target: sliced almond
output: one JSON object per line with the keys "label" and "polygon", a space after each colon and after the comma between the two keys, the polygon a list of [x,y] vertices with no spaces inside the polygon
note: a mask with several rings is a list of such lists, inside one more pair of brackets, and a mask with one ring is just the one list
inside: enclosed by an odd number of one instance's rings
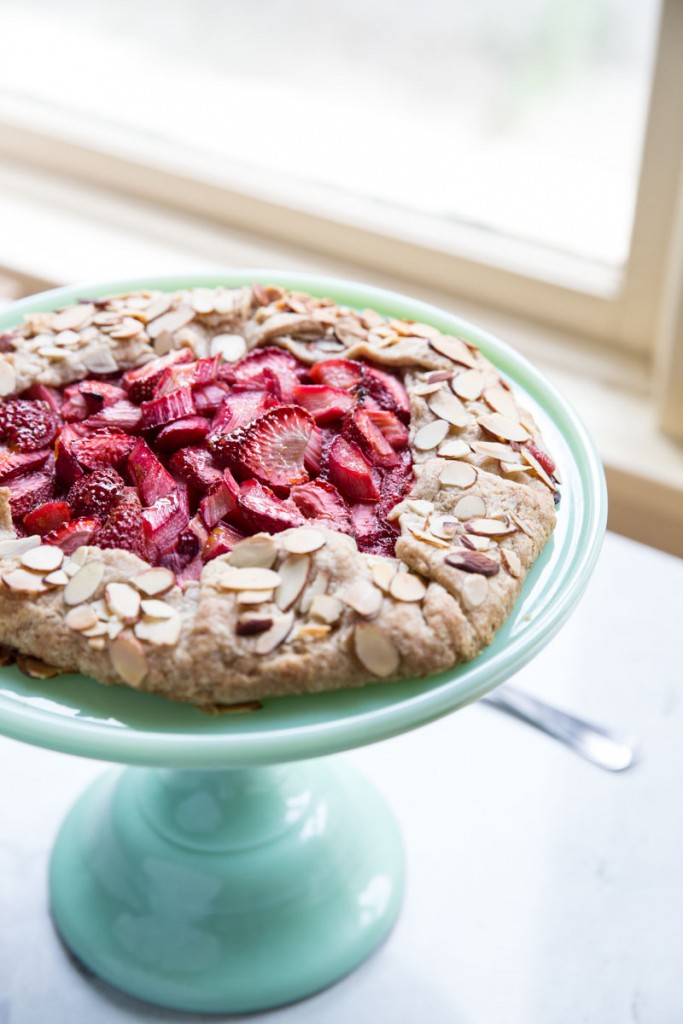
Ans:
{"label": "sliced almond", "polygon": [[198,707],[198,709],[208,714],[214,715],[223,714],[236,714],[249,713],[261,709],[263,705],[258,701],[249,701],[230,705],[223,705],[217,704]]}
{"label": "sliced almond", "polygon": [[2,580],[10,590],[20,593],[35,594],[44,592],[48,589],[43,582],[42,578],[29,570],[22,568],[18,568],[8,572],[2,576]]}
{"label": "sliced almond", "polygon": [[393,578],[396,574],[397,568],[395,564],[388,561],[379,561],[371,564],[370,567],[374,582],[383,592],[388,593]]}
{"label": "sliced almond", "polygon": [[325,594],[316,594],[313,598],[310,609],[310,615],[314,618],[318,619],[327,624],[331,625],[337,622],[341,616],[343,611],[343,605],[341,601],[334,596]]}
{"label": "sliced almond", "polygon": [[465,427],[470,421],[469,413],[458,397],[449,390],[443,389],[428,397],[427,401],[430,408],[434,414],[454,426],[460,428]]}
{"label": "sliced almond", "polygon": [[105,588],[105,600],[111,612],[125,624],[132,624],[139,618],[141,606],[140,592],[126,583],[111,582]]}
{"label": "sliced almond", "polygon": [[0,396],[6,396],[14,392],[16,385],[16,374],[13,366],[5,359],[0,358]]}
{"label": "sliced almond", "polygon": [[126,340],[135,336],[144,330],[144,325],[136,318],[125,316],[119,325],[113,330],[109,332],[111,338],[118,340]]}
{"label": "sliced almond", "polygon": [[326,593],[329,583],[329,577],[327,572],[320,570],[316,574],[313,580],[307,587],[299,602],[299,609],[302,614],[307,614],[316,595]]}
{"label": "sliced almond", "polygon": [[424,382],[415,385],[412,390],[413,394],[419,397],[424,397],[435,394],[436,392],[440,391],[442,386],[440,381],[430,383]]}
{"label": "sliced almond", "polygon": [[156,338],[163,330],[172,333],[184,327],[194,319],[195,313],[191,306],[187,305],[182,305],[175,309],[163,314],[147,323],[147,334],[152,339]]}
{"label": "sliced almond", "polygon": [[96,637],[88,640],[89,647],[96,651],[102,651],[105,649],[106,645],[104,638],[100,637]]}
{"label": "sliced almond", "polygon": [[214,312],[214,303],[215,293],[213,289],[199,287],[192,290],[190,296],[190,300],[192,307],[197,314],[204,315]]}
{"label": "sliced almond", "polygon": [[434,510],[434,503],[423,499],[406,499],[405,504],[406,508],[420,516],[425,517],[431,514]]}
{"label": "sliced almond", "polygon": [[42,540],[40,536],[34,535],[20,538],[12,538],[0,541],[0,558],[5,558],[20,557],[26,552],[41,545]]}
{"label": "sliced almond", "polygon": [[155,354],[159,356],[165,355],[176,347],[174,336],[169,331],[163,331],[154,339],[153,346]]}
{"label": "sliced almond", "polygon": [[477,364],[475,359],[465,342],[460,337],[445,335],[438,335],[429,339],[429,343],[433,349],[455,362],[471,368],[476,368]]}
{"label": "sliced almond", "polygon": [[398,600],[406,602],[417,602],[423,600],[427,592],[427,587],[419,577],[408,572],[397,572],[391,581],[390,592],[391,596]]}
{"label": "sliced almond", "polygon": [[173,300],[171,294],[163,294],[152,299],[146,307],[139,314],[143,322],[147,323],[158,318],[168,311],[172,304]]}
{"label": "sliced almond", "polygon": [[65,571],[60,569],[45,576],[43,582],[52,587],[59,587],[66,586],[69,580],[69,577]]}
{"label": "sliced almond", "polygon": [[380,609],[382,602],[382,592],[368,580],[359,578],[344,588],[340,595],[342,601],[362,616],[369,617],[376,614]]}
{"label": "sliced almond", "polygon": [[398,671],[400,660],[398,652],[391,638],[377,624],[360,622],[356,625],[354,631],[354,647],[356,655],[363,666],[374,675],[383,678],[390,677]]}
{"label": "sliced almond", "polygon": [[83,545],[76,549],[70,557],[70,562],[78,567],[82,566],[86,563],[88,556],[88,550],[87,546]]}
{"label": "sliced almond", "polygon": [[111,640],[116,639],[121,634],[125,627],[123,623],[117,620],[111,620],[106,625],[108,635]]}
{"label": "sliced almond", "polygon": [[514,397],[510,391],[499,385],[488,387],[483,391],[483,398],[492,410],[518,423],[520,414]]}
{"label": "sliced almond", "polygon": [[456,439],[448,439],[439,447],[438,454],[441,458],[456,459],[463,458],[471,453],[470,446],[463,440],[458,438]]}
{"label": "sliced almond", "polygon": [[96,625],[99,621],[94,609],[91,605],[80,605],[69,610],[65,616],[64,620],[67,627],[75,631],[79,632],[90,629]]}
{"label": "sliced almond", "polygon": [[237,592],[236,599],[238,605],[258,605],[271,602],[273,600],[274,590],[245,590]]}
{"label": "sliced almond", "polygon": [[146,617],[156,619],[165,619],[170,618],[177,614],[176,610],[164,601],[153,599],[145,599],[141,601],[141,611]]}
{"label": "sliced almond", "polygon": [[482,605],[485,601],[487,597],[489,588],[488,581],[486,577],[477,573],[468,575],[464,580],[461,591],[461,597],[465,606],[469,610],[473,610]]}
{"label": "sliced almond", "polygon": [[483,553],[465,548],[459,548],[445,556],[445,564],[469,573],[478,573],[485,576],[491,576],[498,573],[500,567],[498,562]]}
{"label": "sliced almond", "polygon": [[245,340],[242,336],[235,334],[224,334],[216,334],[212,339],[210,345],[210,351],[211,355],[220,355],[224,362],[233,363],[241,359],[246,353],[247,349]]}
{"label": "sliced almond", "polygon": [[113,667],[120,677],[129,685],[137,687],[143,682],[148,673],[148,664],[144,650],[138,639],[128,633],[122,633],[111,642],[109,650]]}
{"label": "sliced almond", "polygon": [[271,569],[278,555],[278,546],[270,536],[254,536],[238,542],[230,553],[228,560],[230,565],[241,568],[247,567]]}
{"label": "sliced almond", "polygon": [[84,364],[91,373],[104,374],[115,373],[118,369],[118,365],[108,345],[103,342],[98,344],[92,343],[82,352],[81,357]]}
{"label": "sliced almond", "polygon": [[500,442],[480,441],[471,441],[471,448],[475,453],[487,458],[491,458],[496,460],[512,462],[519,461],[520,456],[511,448],[507,445]]}
{"label": "sliced almond", "polygon": [[108,634],[108,625],[96,619],[96,621],[94,625],[80,631],[83,636],[89,638],[103,637]]}
{"label": "sliced almond", "polygon": [[466,462],[452,461],[443,466],[439,477],[440,483],[444,486],[455,486],[464,489],[468,488],[476,482],[477,476],[477,471],[474,466]]}
{"label": "sliced almond", "polygon": [[486,514],[486,504],[483,498],[478,495],[466,495],[457,502],[453,510],[453,515],[458,519],[462,521],[485,516]]}
{"label": "sliced almond", "polygon": [[524,466],[520,463],[515,463],[503,461],[501,460],[499,464],[501,471],[508,475],[533,472],[531,466]]}
{"label": "sliced almond", "polygon": [[105,569],[104,563],[99,561],[92,561],[83,565],[69,581],[64,590],[64,600],[67,605],[72,606],[84,603],[94,596],[104,577]]}
{"label": "sliced almond", "polygon": [[64,558],[64,554],[60,548],[47,544],[43,544],[32,548],[22,554],[20,560],[23,566],[34,571],[45,572],[49,572],[56,571],[61,565]]}
{"label": "sliced almond", "polygon": [[523,570],[521,561],[515,551],[509,548],[501,547],[501,558],[509,573],[515,578],[520,578],[522,574]]}
{"label": "sliced almond", "polygon": [[432,533],[429,533],[418,527],[408,524],[408,528],[409,530],[415,538],[435,547],[446,549],[450,547],[449,543],[439,538]]}
{"label": "sliced almond", "polygon": [[424,451],[431,450],[439,445],[445,438],[450,428],[450,424],[446,421],[442,419],[437,419],[421,427],[416,433],[413,439],[413,446],[419,450]]}
{"label": "sliced almond", "polygon": [[301,527],[292,532],[288,533],[283,539],[283,545],[286,551],[292,554],[305,554],[314,552],[323,547],[326,543],[326,537],[321,531],[313,528]]}
{"label": "sliced almond", "polygon": [[533,540],[535,539],[535,534],[532,528],[519,516],[515,512],[511,511],[509,515],[523,533]]}
{"label": "sliced almond", "polygon": [[444,540],[451,540],[460,533],[462,528],[460,522],[452,516],[446,515],[430,517],[428,525],[429,530],[438,537]]}
{"label": "sliced almond", "polygon": [[43,680],[53,678],[63,674],[63,670],[54,666],[49,665],[40,659],[28,656],[19,653],[16,657],[16,665],[23,673],[31,678]]}
{"label": "sliced almond", "polygon": [[235,631],[238,636],[250,636],[262,633],[271,628],[273,624],[273,617],[252,613],[240,616],[235,627]]}
{"label": "sliced almond", "polygon": [[499,413],[494,413],[488,416],[480,417],[478,420],[479,425],[492,434],[504,440],[521,443],[529,440],[529,435],[525,428],[518,422],[510,418]]}
{"label": "sliced almond", "polygon": [[53,315],[51,321],[52,328],[56,333],[65,330],[78,330],[85,326],[87,322],[91,319],[95,311],[94,305],[90,303],[82,303],[61,310]]}
{"label": "sliced almond", "polygon": [[466,529],[468,533],[485,536],[500,536],[516,532],[516,527],[509,520],[481,517],[476,517],[466,522]]}
{"label": "sliced almond", "polygon": [[470,548],[471,550],[486,551],[490,549],[494,544],[490,537],[481,535],[465,533],[461,535],[460,540],[463,545]]}
{"label": "sliced almond", "polygon": [[160,620],[144,619],[136,623],[134,627],[135,636],[140,640],[144,640],[155,646],[175,646],[179,641],[182,625],[181,615],[177,614],[170,618]]}
{"label": "sliced almond", "polygon": [[130,582],[140,591],[148,597],[156,597],[167,592],[174,586],[176,581],[175,574],[169,569],[162,567],[157,567],[142,572],[131,578]]}
{"label": "sliced almond", "polygon": [[299,625],[296,629],[294,633],[293,639],[306,641],[325,638],[331,631],[331,625],[320,622],[307,622]]}
{"label": "sliced almond", "polygon": [[[311,564],[311,558],[307,555],[288,555],[279,566],[278,571],[281,582],[275,591],[274,598],[276,604],[283,611],[289,610],[296,602],[301,595],[307,582]],[[271,570],[259,570],[268,573]]]}
{"label": "sliced almond", "polygon": [[463,400],[474,401],[480,398],[484,389],[487,377],[486,373],[481,370],[471,369],[463,372],[455,376],[451,382],[451,386],[455,394]]}
{"label": "sliced almond", "polygon": [[290,611],[282,615],[275,619],[270,629],[260,635],[256,643],[255,649],[258,654],[264,655],[270,653],[279,647],[288,637],[292,630],[294,623],[294,613]]}
{"label": "sliced almond", "polygon": [[536,457],[524,447],[521,451],[522,458],[529,464],[544,483],[554,492],[557,489],[555,484]]}

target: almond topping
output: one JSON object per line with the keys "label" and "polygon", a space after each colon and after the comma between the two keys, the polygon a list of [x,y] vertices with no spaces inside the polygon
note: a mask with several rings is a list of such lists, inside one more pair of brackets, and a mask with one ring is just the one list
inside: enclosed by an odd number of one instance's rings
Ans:
{"label": "almond topping", "polygon": [[480,370],[467,370],[459,374],[451,381],[451,386],[456,395],[465,400],[474,401],[480,398],[486,382],[486,374]]}
{"label": "almond topping", "polygon": [[483,394],[483,398],[492,410],[516,422],[519,422],[519,411],[514,398],[511,392],[499,385],[485,388]]}
{"label": "almond topping", "polygon": [[55,587],[66,586],[69,580],[69,577],[65,571],[61,569],[57,570],[57,571],[50,573],[44,577],[43,582],[47,585]]}
{"label": "almond topping", "polygon": [[465,457],[472,451],[466,441],[460,439],[448,439],[439,447],[438,454],[441,458],[458,459]]}
{"label": "almond topping", "polygon": [[382,592],[368,580],[359,578],[347,586],[340,595],[342,601],[362,616],[367,617],[374,615],[379,611],[382,603]]}
{"label": "almond topping", "polygon": [[3,582],[12,590],[20,593],[35,594],[44,592],[48,589],[43,582],[41,577],[30,571],[22,568],[17,568],[7,573],[2,576]]}
{"label": "almond topping", "polygon": [[391,596],[398,600],[406,602],[415,602],[423,600],[427,591],[426,585],[419,577],[408,572],[397,572],[393,578],[391,583],[390,590]]}
{"label": "almond topping", "polygon": [[326,543],[326,539],[324,534],[318,530],[313,528],[301,527],[290,533],[283,540],[284,549],[292,554],[305,554],[314,552],[323,547]]}
{"label": "almond topping", "polygon": [[434,414],[456,427],[461,428],[466,426],[470,421],[470,416],[459,398],[449,390],[444,388],[428,398],[428,405]]}
{"label": "almond topping", "polygon": [[548,474],[540,463],[530,451],[523,447],[521,453],[523,459],[529,464],[544,483],[554,492],[556,488],[554,483]]}
{"label": "almond topping", "polygon": [[492,434],[507,441],[515,441],[519,443],[525,442],[529,440],[529,435],[525,428],[519,423],[499,413],[493,413],[493,414],[479,418],[478,422],[480,426]]}
{"label": "almond topping", "polygon": [[336,623],[341,616],[343,609],[342,602],[337,598],[331,595],[323,594],[316,594],[313,598],[310,609],[310,615],[314,618],[318,619],[329,625]]}
{"label": "almond topping", "polygon": [[169,569],[162,567],[157,567],[143,572],[135,576],[131,579],[131,583],[140,591],[149,597],[155,597],[167,592],[173,587],[176,581],[174,573]]}
{"label": "almond topping", "polygon": [[430,518],[428,526],[430,531],[438,537],[447,540],[451,539],[461,531],[461,525],[459,521],[452,516],[444,515]]}
{"label": "almond topping", "polygon": [[467,576],[462,584],[461,595],[462,599],[467,609],[473,610],[482,605],[486,599],[488,592],[488,582],[485,576],[477,573]]}
{"label": "almond topping", "polygon": [[245,590],[237,592],[236,599],[238,605],[257,605],[267,603],[273,601],[273,590]]}
{"label": "almond topping", "polygon": [[466,522],[465,527],[469,533],[486,536],[496,536],[508,534],[516,532],[516,527],[506,520],[490,518],[481,518],[477,517]]}
{"label": "almond topping", "polygon": [[421,427],[416,433],[413,439],[414,447],[422,451],[428,451],[438,446],[445,438],[450,428],[450,424],[446,421],[442,419],[438,419]]}
{"label": "almond topping", "polygon": [[143,615],[150,618],[157,619],[165,619],[173,617],[176,613],[175,609],[165,602],[154,599],[141,600],[141,608]]}
{"label": "almond topping", "polygon": [[453,515],[457,518],[462,521],[486,515],[486,505],[484,499],[478,495],[467,495],[458,501],[453,510]]}
{"label": "almond topping", "polygon": [[500,568],[499,563],[483,553],[465,548],[460,548],[448,554],[445,559],[445,563],[450,566],[471,573],[478,573],[484,576],[491,576],[497,574]]}
{"label": "almond topping", "polygon": [[492,458],[499,461],[506,461],[510,462],[519,461],[519,455],[511,448],[507,445],[499,442],[481,441],[473,441],[470,446],[474,452],[487,458]]}
{"label": "almond topping", "polygon": [[238,636],[247,636],[259,634],[264,632],[272,627],[273,621],[272,617],[253,613],[240,616],[236,624],[235,631]]}
{"label": "almond topping", "polygon": [[138,618],[140,614],[141,600],[139,592],[127,583],[115,583],[108,583],[105,589],[105,599],[109,608],[114,615],[126,624],[134,623]]}
{"label": "almond topping", "polygon": [[0,558],[8,558],[20,556],[26,552],[41,545],[41,537],[36,535],[20,538],[11,538],[6,540],[0,541]]}
{"label": "almond topping", "polygon": [[423,499],[408,499],[404,502],[408,510],[415,512],[419,516],[424,517],[428,516],[434,509],[434,503]]}
{"label": "almond topping", "polygon": [[413,388],[413,394],[419,397],[425,397],[436,393],[441,390],[441,381],[438,381],[431,383],[426,382],[417,384]]}
{"label": "almond topping", "polygon": [[230,363],[238,362],[246,353],[247,349],[245,340],[242,336],[235,334],[217,334],[212,339],[210,345],[210,351],[211,355],[220,355],[223,361]]}
{"label": "almond topping", "polygon": [[513,577],[518,578],[522,575],[522,564],[516,552],[508,548],[501,548],[501,556],[502,560],[509,572]]}
{"label": "almond topping", "polygon": [[236,567],[262,568],[271,569],[278,555],[278,546],[270,536],[253,536],[240,541],[235,545],[228,558],[229,564]]}
{"label": "almond topping", "polygon": [[354,646],[356,655],[364,667],[375,676],[386,678],[395,674],[399,667],[400,661],[398,652],[392,640],[378,625],[371,623],[358,623],[354,630]]}
{"label": "almond topping", "polygon": [[259,636],[255,648],[257,653],[262,655],[270,653],[280,646],[287,638],[291,632],[294,624],[294,613],[290,611],[275,619],[271,628]]}
{"label": "almond topping", "polygon": [[[278,571],[281,582],[275,591],[275,602],[281,611],[286,611],[294,605],[302,593],[307,581],[310,569],[311,561],[309,555],[291,555],[286,557],[279,567]],[[259,570],[265,572],[270,570]]]}
{"label": "almond topping", "polygon": [[499,464],[501,471],[506,474],[511,475],[513,474],[528,473],[532,471],[531,466],[524,466],[519,463],[514,463],[503,461],[501,460]]}
{"label": "almond topping", "polygon": [[142,646],[136,638],[128,633],[122,633],[110,643],[110,655],[113,667],[120,677],[129,685],[136,687],[143,682],[148,672],[148,663]]}
{"label": "almond topping", "polygon": [[460,539],[463,545],[473,550],[482,551],[488,551],[494,544],[490,537],[474,534],[465,533],[461,535]]}
{"label": "almond topping", "polygon": [[432,546],[447,549],[451,546],[447,541],[441,540],[432,533],[428,533],[418,527],[408,524],[408,528],[416,539],[423,541]]}
{"label": "almond topping", "polygon": [[64,620],[66,625],[71,629],[78,632],[90,629],[98,624],[98,618],[95,611],[91,605],[80,605],[69,610],[65,616]]}
{"label": "almond topping", "polygon": [[397,571],[396,565],[387,561],[378,562],[372,563],[370,567],[374,582],[383,592],[388,593],[390,588],[391,582]]}
{"label": "almond topping", "polygon": [[186,305],[163,314],[148,322],[147,329],[148,336],[153,340],[163,331],[168,331],[172,333],[189,324],[194,318],[194,311],[190,306]]}
{"label": "almond topping", "polygon": [[32,548],[22,554],[20,561],[24,567],[37,571],[48,572],[58,570],[63,561],[64,555],[62,551],[57,547],[46,544]]}
{"label": "almond topping", "polygon": [[13,366],[5,359],[0,359],[0,396],[5,396],[14,392],[16,385],[16,374]]}
{"label": "almond topping", "polygon": [[460,338],[453,336],[443,335],[439,335],[429,339],[429,343],[433,349],[455,362],[471,368],[476,368],[477,364],[475,359],[465,342]]}
{"label": "almond topping", "polygon": [[18,654],[16,658],[16,664],[20,671],[31,678],[43,680],[53,678],[62,674],[63,670],[54,666],[51,666],[39,659],[21,654]]}
{"label": "almond topping", "polygon": [[444,486],[455,486],[464,489],[468,488],[474,484],[477,478],[477,469],[468,463],[455,461],[446,464],[442,469],[439,477],[440,483]]}
{"label": "almond topping", "polygon": [[331,625],[319,622],[307,622],[299,625],[295,631],[293,639],[306,641],[309,640],[320,639],[328,635],[331,631]]}
{"label": "almond topping", "polygon": [[134,627],[135,636],[140,640],[144,640],[155,646],[173,646],[177,644],[180,637],[182,625],[181,615],[177,614],[170,618],[155,620],[143,620],[136,623]]}
{"label": "almond topping", "polygon": [[64,590],[64,600],[66,604],[72,606],[84,603],[94,596],[104,577],[105,567],[104,562],[94,561],[85,564],[70,579]]}
{"label": "almond topping", "polygon": [[326,571],[318,571],[313,580],[305,591],[299,602],[299,609],[302,614],[307,614],[311,607],[314,597],[319,594],[326,594],[329,581],[329,577]]}

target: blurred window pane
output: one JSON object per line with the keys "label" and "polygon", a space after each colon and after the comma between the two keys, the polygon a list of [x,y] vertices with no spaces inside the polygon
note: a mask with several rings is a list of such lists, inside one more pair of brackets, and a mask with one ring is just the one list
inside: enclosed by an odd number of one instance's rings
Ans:
{"label": "blurred window pane", "polygon": [[410,5],[380,0],[127,0],[0,0],[0,92],[126,130],[128,141],[157,138],[244,171],[267,172],[286,198],[288,182],[309,183],[324,188],[337,215],[347,195],[369,199],[400,223],[401,211],[417,212],[444,225],[460,221],[618,267],[627,259],[654,53],[659,0],[426,0]]}

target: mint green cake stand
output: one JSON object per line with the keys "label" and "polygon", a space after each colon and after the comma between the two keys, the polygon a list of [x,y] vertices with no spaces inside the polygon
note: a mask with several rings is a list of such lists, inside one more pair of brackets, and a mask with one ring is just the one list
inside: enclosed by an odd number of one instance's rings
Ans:
{"label": "mint green cake stand", "polygon": [[398,915],[404,882],[404,860],[397,822],[373,787],[330,754],[391,737],[439,718],[482,696],[521,668],[550,640],[576,605],[598,557],[606,520],[606,493],[600,461],[579,419],[555,388],[523,358],[495,338],[446,312],[392,293],[331,278],[258,270],[225,274],[96,283],[51,291],[16,303],[0,319],[0,329],[14,325],[28,311],[53,309],[83,297],[146,287],[166,289],[268,281],[335,298],[338,302],[419,320],[472,339],[526,397],[563,475],[563,495],[556,532],[528,577],[514,611],[492,645],[472,663],[429,679],[368,686],[360,690],[268,700],[257,713],[211,717],[193,708],[125,688],[105,687],[77,675],[38,683],[12,668],[0,669],[0,731],[20,740],[59,751],[133,766],[108,772],[82,796],[62,825],[50,866],[51,906],[57,928],[76,956],[98,975],[128,993],[160,1005],[195,1012],[241,1012],[262,1010],[309,996],[350,972],[386,938]]}

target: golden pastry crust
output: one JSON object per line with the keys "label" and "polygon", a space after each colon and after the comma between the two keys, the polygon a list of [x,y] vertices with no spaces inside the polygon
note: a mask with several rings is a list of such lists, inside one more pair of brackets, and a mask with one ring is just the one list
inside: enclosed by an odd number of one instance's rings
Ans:
{"label": "golden pastry crust", "polygon": [[252,288],[197,289],[172,293],[146,292],[82,302],[54,313],[29,314],[25,324],[0,338],[0,391],[8,396],[36,383],[57,387],[93,374],[133,368],[184,345],[200,358],[218,353],[233,362],[257,346],[280,346],[307,364],[330,358],[371,360],[401,374],[411,405],[410,445],[417,482],[390,516],[401,527],[394,559],[360,553],[353,538],[324,529],[304,527],[249,538],[204,567],[199,581],[180,589],[169,570],[156,570],[129,552],[85,547],[65,557],[35,555],[41,538],[17,539],[11,526],[7,489],[0,487],[0,642],[66,670],[77,670],[104,683],[128,685],[208,708],[277,695],[359,686],[376,680],[423,677],[477,656],[509,615],[527,572],[555,527],[554,482],[526,443],[542,446],[538,428],[495,369],[469,341],[441,334],[432,327],[339,307],[329,300],[257,285]]}

